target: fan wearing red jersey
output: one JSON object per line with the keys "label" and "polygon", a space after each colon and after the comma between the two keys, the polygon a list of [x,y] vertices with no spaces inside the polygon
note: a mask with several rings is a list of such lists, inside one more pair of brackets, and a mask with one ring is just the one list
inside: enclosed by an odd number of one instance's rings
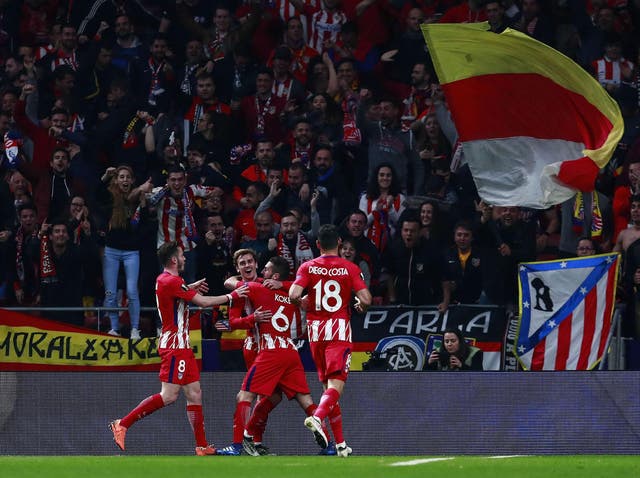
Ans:
{"label": "fan wearing red jersey", "polygon": [[355,309],[363,313],[371,303],[372,297],[362,277],[362,272],[357,265],[338,256],[338,250],[341,242],[335,226],[327,224],[320,227],[317,242],[321,256],[302,264],[299,268],[294,282],[289,291],[289,297],[293,303],[300,304],[305,290],[308,295],[307,318],[307,327],[312,356],[316,366],[319,379],[323,384],[325,391],[315,412],[305,420],[305,424],[314,434],[318,443],[325,447],[329,444],[322,426],[323,420],[328,416],[336,443],[336,451],[339,456],[345,457],[351,454],[351,448],[346,445],[342,430],[342,417],[338,401],[343,392],[350,365],[352,343],[350,321],[350,304],[353,292],[355,295]]}
{"label": "fan wearing red jersey", "polygon": [[209,307],[233,302],[233,300],[246,296],[248,289],[245,285],[228,294],[219,296],[203,296],[209,290],[205,278],[187,285],[179,274],[184,271],[185,261],[184,252],[175,240],[164,244],[158,250],[158,257],[165,270],[156,279],[156,302],[162,322],[162,332],[158,344],[158,352],[161,358],[161,366],[159,375],[161,383],[160,393],[147,397],[123,418],[112,421],[109,426],[118,447],[124,451],[126,432],[134,423],[157,410],[175,402],[182,388],[187,402],[187,414],[195,436],[196,443],[195,454],[201,456],[215,454],[215,448],[206,441],[202,406],[199,368],[189,342],[189,301],[200,307]]}

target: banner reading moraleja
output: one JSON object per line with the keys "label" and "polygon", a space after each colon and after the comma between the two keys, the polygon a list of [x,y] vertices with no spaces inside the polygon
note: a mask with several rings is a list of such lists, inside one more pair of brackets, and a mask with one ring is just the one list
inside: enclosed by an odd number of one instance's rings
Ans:
{"label": "banner reading moraleja", "polygon": [[[159,370],[160,359],[157,353],[156,337],[134,340],[110,335],[10,311],[2,310],[0,314],[0,370],[27,370],[34,371],[57,370],[73,371],[77,370],[106,371],[150,371]],[[192,323],[190,338],[197,359],[201,360],[201,335],[199,315],[191,317]]]}
{"label": "banner reading moraleja", "polygon": [[436,307],[372,307],[363,315],[355,315],[351,318],[354,347],[351,370],[363,370],[362,364],[369,361],[371,352],[385,360],[384,366],[385,370],[422,370],[425,362],[434,347],[440,346],[444,330],[448,328],[459,328],[468,342],[484,351],[484,361],[483,365],[485,370],[500,370],[502,366],[502,354],[506,325],[506,316],[504,308],[494,306],[452,305],[446,312],[441,314]]}

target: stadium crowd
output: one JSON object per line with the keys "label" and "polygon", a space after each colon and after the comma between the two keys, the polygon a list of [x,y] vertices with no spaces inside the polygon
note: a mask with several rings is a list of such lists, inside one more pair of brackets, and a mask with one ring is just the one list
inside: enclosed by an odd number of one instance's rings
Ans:
{"label": "stadium crowd", "polygon": [[[152,318],[142,327],[140,307],[154,305],[154,280],[160,269],[155,251],[164,243],[176,239],[186,253],[185,282],[206,276],[210,295],[225,294],[224,280],[239,271],[232,259],[235,250],[251,247],[259,257],[258,272],[275,255],[286,258],[294,272],[299,264],[318,255],[314,241],[321,223],[339,224],[343,239],[340,254],[361,267],[376,304],[436,305],[441,311],[455,303],[498,304],[513,307],[517,299],[517,262],[585,254],[585,242],[600,251],[618,250],[627,254],[619,300],[634,303],[640,271],[640,242],[640,177],[638,33],[640,6],[628,0],[487,0],[281,0],[177,1],[111,0],[1,0],[0,19],[2,174],[0,189],[0,299],[4,305],[55,307],[128,304],[131,336],[156,333]],[[609,165],[602,170],[594,193],[580,193],[564,204],[543,211],[487,205],[478,198],[468,166],[460,165],[456,133],[420,30],[422,22],[488,22],[488,28],[498,33],[510,26],[564,52],[589,71],[621,105],[626,131]],[[95,329],[96,318],[87,313],[44,312],[45,317]],[[632,306],[625,322],[625,336],[640,335]],[[109,314],[111,333],[127,333],[117,313]]]}

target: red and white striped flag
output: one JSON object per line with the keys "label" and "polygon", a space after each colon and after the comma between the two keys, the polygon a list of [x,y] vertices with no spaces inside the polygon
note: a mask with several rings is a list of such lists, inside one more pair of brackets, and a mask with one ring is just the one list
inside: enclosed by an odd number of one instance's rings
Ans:
{"label": "red and white striped flag", "polygon": [[604,254],[600,255],[543,262],[523,263],[519,266],[520,319],[515,347],[517,356],[525,370],[588,370],[594,368],[603,357],[611,326],[619,261],[619,254]]}

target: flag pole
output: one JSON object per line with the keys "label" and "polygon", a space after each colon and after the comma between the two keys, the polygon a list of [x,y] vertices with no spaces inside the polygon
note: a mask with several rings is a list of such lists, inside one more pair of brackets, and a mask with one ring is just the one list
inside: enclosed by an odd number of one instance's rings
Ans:
{"label": "flag pole", "polygon": [[[605,347],[605,352],[607,359],[606,361],[610,371],[611,360],[608,359],[610,355],[608,352],[613,336],[614,330],[616,331],[616,357],[614,363],[615,369],[619,369],[620,365],[619,361],[620,354],[621,340],[620,321],[620,317],[621,315],[619,307],[615,307],[612,323],[610,328]],[[603,356],[603,358],[600,362],[598,369],[600,370],[604,370],[605,361]]]}

